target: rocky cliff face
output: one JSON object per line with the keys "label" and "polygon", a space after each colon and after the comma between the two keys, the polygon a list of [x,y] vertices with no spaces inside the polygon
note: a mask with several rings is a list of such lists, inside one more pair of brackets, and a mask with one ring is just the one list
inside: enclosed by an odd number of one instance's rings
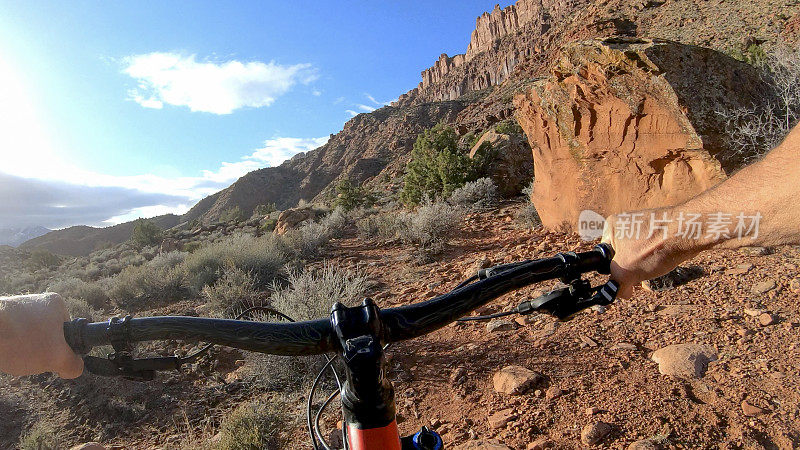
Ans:
{"label": "rocky cliff face", "polygon": [[665,206],[682,202],[724,180],[727,174],[741,166],[742,160],[726,152],[723,121],[717,111],[746,107],[769,97],[772,93],[754,68],[713,50],[666,41],[616,38],[581,42],[569,45],[548,79],[537,82],[515,98],[518,118],[533,148],[535,177],[532,199],[546,227],[557,228],[565,224],[574,229],[581,210],[592,210],[604,216],[618,212]]}
{"label": "rocky cliff face", "polygon": [[574,40],[621,35],[668,39],[723,50],[738,48],[750,38],[765,39],[768,45],[779,37],[790,42],[797,41],[800,6],[776,0],[757,0],[745,2],[733,2],[722,0],[612,0],[602,3],[589,0],[520,0],[515,4],[502,9],[498,6],[478,17],[465,53],[452,56],[442,54],[432,67],[422,72],[422,80],[416,88],[400,98],[400,102],[425,102],[458,98],[467,93],[499,85],[509,80],[539,76],[555,58],[563,45]]}

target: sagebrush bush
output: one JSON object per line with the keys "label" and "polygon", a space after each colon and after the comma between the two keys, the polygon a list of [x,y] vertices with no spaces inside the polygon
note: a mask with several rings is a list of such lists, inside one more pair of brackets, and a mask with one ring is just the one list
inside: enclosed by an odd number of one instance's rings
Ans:
{"label": "sagebrush bush", "polygon": [[541,220],[535,207],[529,200],[520,208],[516,211],[515,216],[516,222],[526,228],[533,228],[533,229],[541,227]]}
{"label": "sagebrush bush", "polygon": [[150,260],[149,265],[154,268],[159,269],[171,269],[178,266],[184,262],[188,254],[187,252],[177,251],[173,251],[159,254]]}
{"label": "sagebrush bush", "polygon": [[370,286],[370,281],[363,272],[359,271],[338,268],[333,265],[325,263],[320,269],[308,269],[302,272],[293,270],[289,271],[287,279],[289,285],[283,286],[276,283],[273,287],[274,291],[270,300],[272,306],[296,320],[310,320],[327,316],[334,302],[340,302],[352,306],[362,300]]}
{"label": "sagebrush bush", "polygon": [[465,207],[472,209],[487,209],[496,206],[500,197],[497,185],[489,178],[484,177],[474,181],[467,183],[453,192],[448,199],[448,202],[454,205]]}
{"label": "sagebrush bush", "polygon": [[460,226],[460,222],[463,216],[463,209],[444,202],[432,202],[428,201],[415,211],[402,213],[398,217],[398,235],[403,241],[416,247],[417,251],[417,259],[421,262],[426,262],[441,253],[450,235]]}
{"label": "sagebrush bush", "polygon": [[66,297],[65,300],[68,312],[71,318],[85,318],[93,321],[98,318],[97,311],[92,308],[86,300],[70,297]]}
{"label": "sagebrush bush", "polygon": [[128,266],[113,278],[109,296],[112,302],[123,308],[141,308],[152,302],[161,302],[178,300],[189,297],[190,293],[185,272],[179,268],[167,269],[152,267],[148,264],[138,266]]}
{"label": "sagebrush bush", "polygon": [[277,449],[284,448],[287,442],[283,433],[289,428],[288,424],[291,420],[286,413],[283,403],[279,401],[252,401],[240,405],[224,418],[220,430],[220,438],[216,447],[220,450],[250,450]]}
{"label": "sagebrush bush", "polygon": [[86,301],[92,308],[103,308],[108,306],[109,301],[109,297],[104,286],[96,282],[88,282],[75,278],[67,278],[51,282],[48,286],[46,291],[58,293],[64,297],[70,297]]}
{"label": "sagebrush bush", "polygon": [[212,285],[203,287],[202,295],[207,301],[209,305],[216,314],[220,316],[231,317],[234,310],[240,310],[248,305],[252,304],[258,293],[255,278],[249,273],[229,263],[224,269],[222,276]]}
{"label": "sagebrush bush", "polygon": [[[357,305],[364,297],[372,284],[363,272],[337,268],[333,265],[325,264],[321,268],[302,271],[290,271],[285,284],[274,284],[274,292],[269,301],[270,306],[296,320],[310,320],[328,316],[333,303],[338,301],[349,306]],[[294,391],[312,379],[326,361],[319,356],[305,357],[287,357],[254,353],[248,353],[245,358],[247,362],[246,371],[252,376],[259,378],[259,384],[269,389]],[[260,317],[256,315],[252,320],[273,321],[280,319],[269,316]]]}
{"label": "sagebrush bush", "polygon": [[348,219],[347,215],[342,208],[336,208],[330,213],[317,221],[309,221],[302,224],[299,228],[289,231],[278,238],[289,253],[298,258],[311,258],[317,256],[321,247],[332,239],[341,237],[348,223]]}
{"label": "sagebrush bush", "polygon": [[777,47],[774,51],[768,54],[757,44],[752,44],[741,59],[757,67],[762,72],[762,76],[773,92],[751,107],[732,110],[721,110],[717,112],[725,122],[725,132],[728,148],[718,156],[724,161],[740,161],[746,163],[759,159],[782,142],[785,137],[800,120],[800,48]]}
{"label": "sagebrush bush", "polygon": [[411,153],[411,159],[407,165],[401,197],[403,202],[410,205],[417,205],[426,198],[447,197],[453,191],[467,182],[479,178],[485,171],[491,156],[491,152],[478,152],[475,159],[469,158],[467,149],[459,148],[457,135],[453,128],[445,125],[441,124],[427,130],[418,136]]}
{"label": "sagebrush bush", "polygon": [[205,286],[214,284],[223,273],[226,265],[230,265],[249,273],[253,276],[258,287],[266,287],[278,276],[287,260],[286,253],[281,237],[270,234],[259,237],[254,237],[249,235],[237,234],[203,246],[186,256],[184,263],[179,266],[187,275],[191,286],[196,292],[200,292]]}
{"label": "sagebrush bush", "polygon": [[64,444],[55,427],[50,421],[43,419],[34,424],[29,431],[22,436],[18,444],[19,450],[60,450],[64,448]]}

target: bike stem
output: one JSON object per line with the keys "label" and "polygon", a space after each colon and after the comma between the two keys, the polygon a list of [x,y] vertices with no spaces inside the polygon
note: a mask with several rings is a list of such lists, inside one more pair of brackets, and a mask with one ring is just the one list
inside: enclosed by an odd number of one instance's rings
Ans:
{"label": "bike stem", "polygon": [[370,299],[365,299],[360,306],[350,308],[338,302],[334,304],[330,317],[332,326],[341,345],[343,359],[346,369],[346,375],[341,394],[344,421],[343,425],[350,450],[438,450],[442,449],[441,439],[436,433],[425,428],[413,436],[401,440],[398,432],[394,399],[394,390],[391,382],[386,376],[384,369],[383,325],[378,306]]}

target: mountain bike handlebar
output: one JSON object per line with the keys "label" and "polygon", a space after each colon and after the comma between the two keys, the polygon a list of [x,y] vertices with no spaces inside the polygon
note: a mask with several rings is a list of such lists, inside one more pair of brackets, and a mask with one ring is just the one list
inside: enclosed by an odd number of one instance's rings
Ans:
{"label": "mountain bike handlebar", "polygon": [[[312,355],[342,350],[331,320],[327,318],[302,322],[282,323],[267,323],[222,319],[172,316],[160,317],[113,319],[107,322],[90,323],[84,318],[64,323],[65,336],[69,345],[78,353],[85,354],[96,346],[158,340],[176,340],[212,343],[256,352],[280,355]],[[423,302],[378,311],[382,324],[379,336],[383,344],[406,340],[430,333],[451,323],[497,297],[530,284],[555,279],[570,282],[580,279],[581,274],[589,272],[608,274],[613,251],[609,245],[601,244],[589,251],[580,253],[566,252],[547,258],[503,265],[480,271],[482,279],[471,284],[463,285],[448,293]],[[533,309],[547,311],[562,319],[593,304],[609,304],[616,293],[616,285],[595,294],[591,299],[565,296],[529,303]]]}

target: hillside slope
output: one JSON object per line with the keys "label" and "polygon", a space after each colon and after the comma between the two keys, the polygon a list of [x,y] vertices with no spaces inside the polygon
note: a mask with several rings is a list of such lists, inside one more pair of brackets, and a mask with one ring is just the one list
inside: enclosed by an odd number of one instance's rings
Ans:
{"label": "hillside slope", "polygon": [[[56,230],[28,241],[19,246],[20,249],[29,251],[35,249],[43,249],[58,254],[76,256],[86,256],[100,245],[121,243],[129,239],[133,230],[134,222],[128,222],[109,227],[100,228],[85,226],[75,226],[60,230]],[[149,219],[163,229],[171,228],[181,222],[180,216],[168,214]]]}

